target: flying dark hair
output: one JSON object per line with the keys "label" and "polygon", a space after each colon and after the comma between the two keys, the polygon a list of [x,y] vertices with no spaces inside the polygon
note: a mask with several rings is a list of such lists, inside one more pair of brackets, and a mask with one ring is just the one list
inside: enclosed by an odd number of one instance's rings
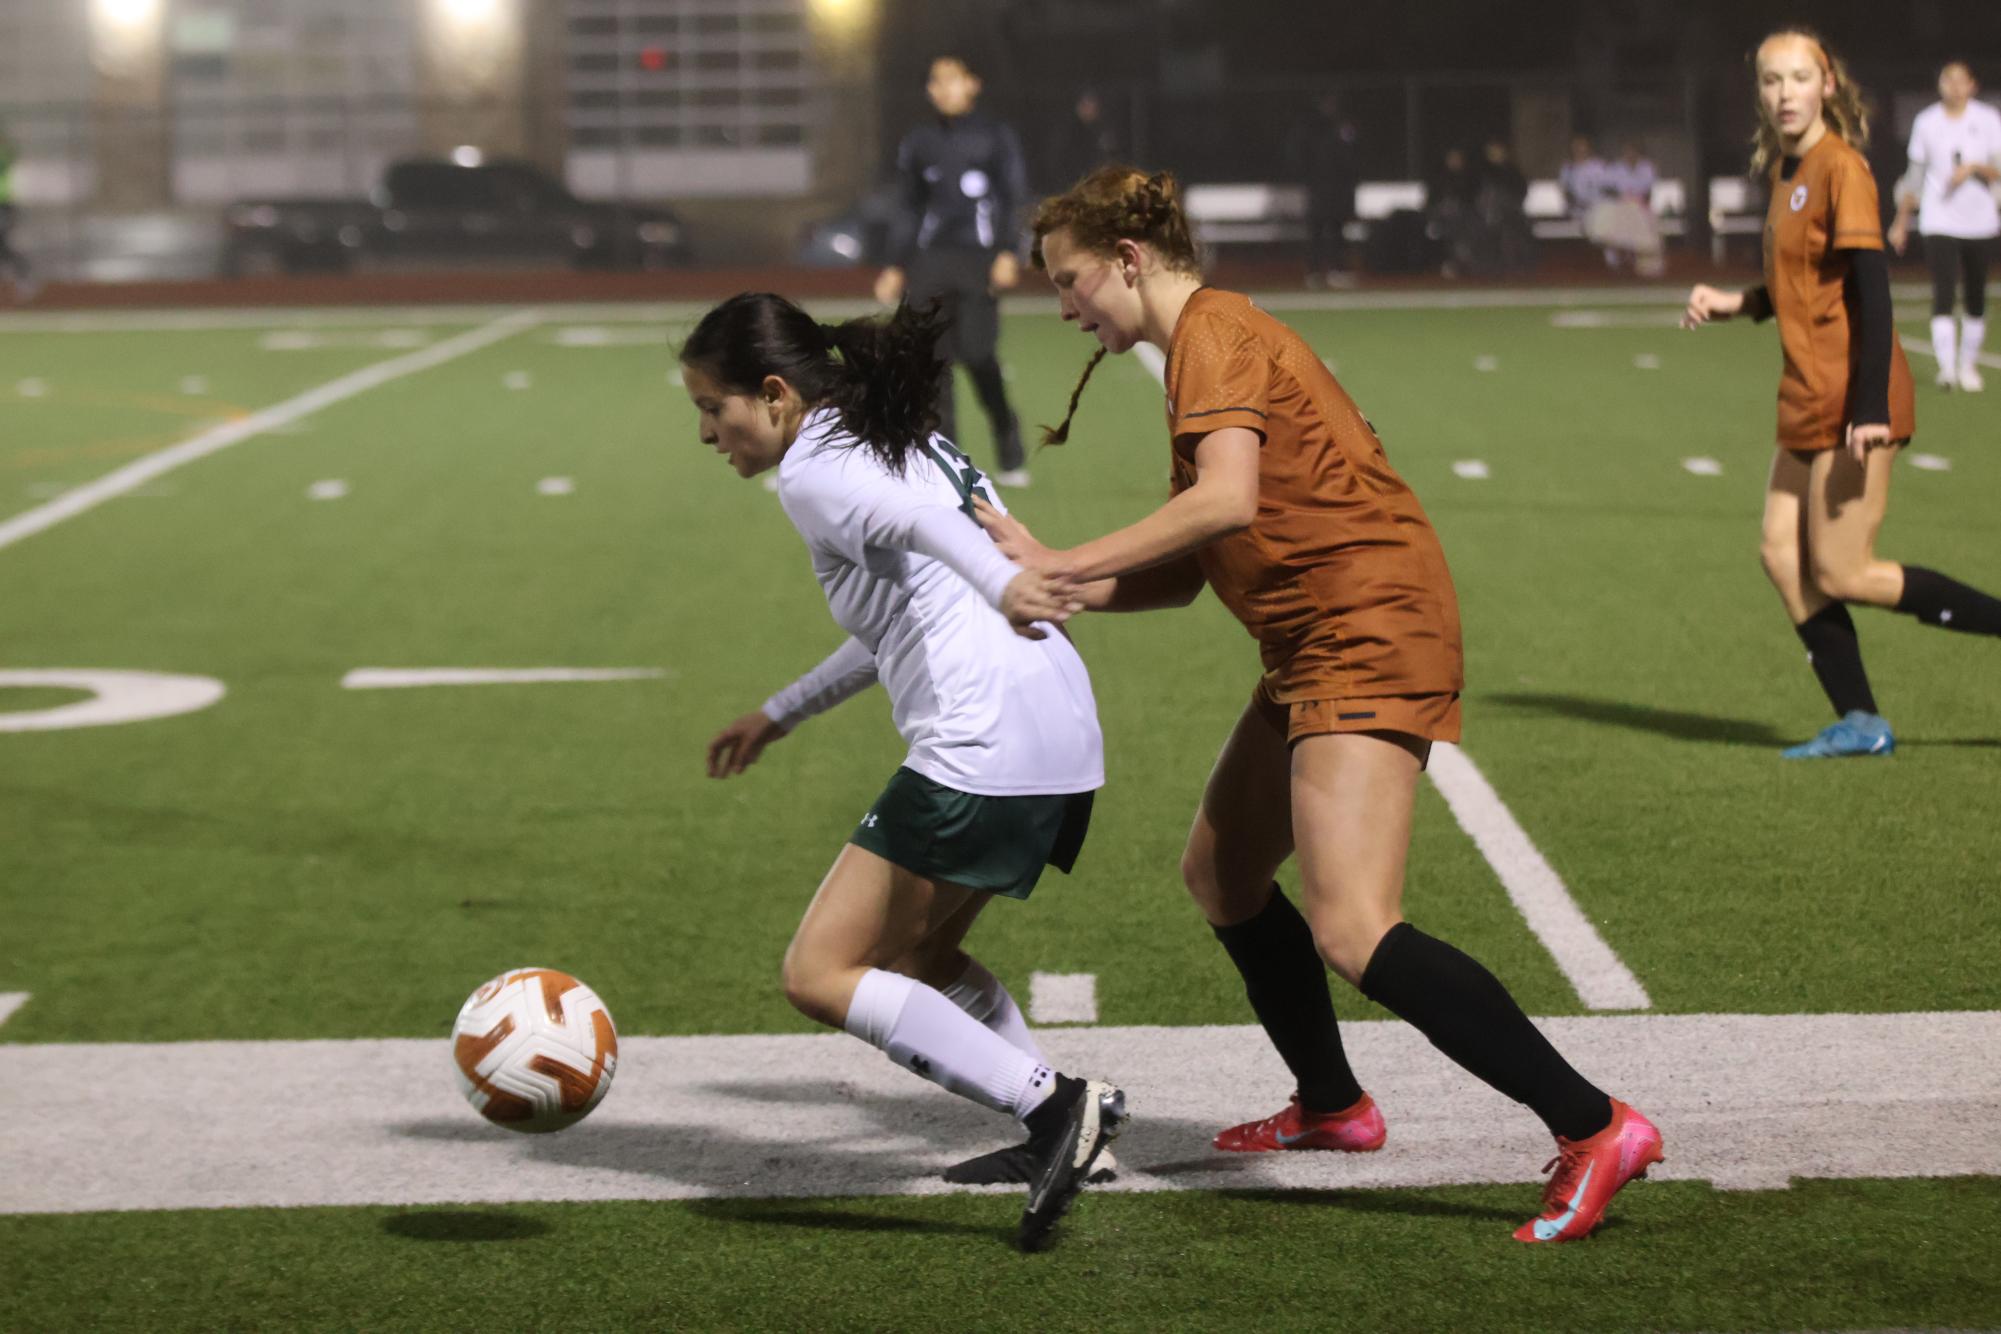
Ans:
{"label": "flying dark hair", "polygon": [[938,391],[946,367],[936,350],[945,323],[935,307],[902,305],[887,319],[856,318],[837,325],[822,325],[788,299],[771,293],[740,293],[708,311],[679,350],[682,364],[703,370],[732,393],[753,394],[771,375],[786,381],[810,407],[832,407],[839,415],[841,427],[893,471],[901,475],[909,451],[922,446],[939,424]]}

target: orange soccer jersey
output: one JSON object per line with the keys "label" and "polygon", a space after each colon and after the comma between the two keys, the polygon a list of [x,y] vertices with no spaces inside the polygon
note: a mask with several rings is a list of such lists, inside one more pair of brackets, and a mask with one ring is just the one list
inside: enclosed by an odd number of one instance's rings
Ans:
{"label": "orange soccer jersey", "polygon": [[1201,548],[1198,558],[1210,586],[1258,641],[1267,675],[1262,690],[1276,702],[1457,693],[1463,685],[1457,601],[1442,549],[1415,495],[1390,466],[1373,429],[1319,358],[1299,336],[1241,295],[1204,287],[1190,297],[1172,336],[1166,368],[1167,414],[1172,438],[1172,488],[1177,494],[1195,483],[1194,449],[1202,435],[1236,425],[1261,435],[1258,514],[1251,527]]}
{"label": "orange soccer jersey", "polygon": [[[1800,159],[1790,179],[1774,168],[1765,234],[1764,263],[1767,290],[1778,322],[1785,363],[1779,396],[1777,444],[1789,450],[1812,451],[1841,447],[1853,413],[1860,341],[1845,288],[1852,264],[1842,251],[1883,249],[1878,193],[1866,159],[1837,134],[1830,132]],[[1908,362],[1893,336],[1889,393],[1891,438],[1905,441],[1915,433],[1915,395]]]}

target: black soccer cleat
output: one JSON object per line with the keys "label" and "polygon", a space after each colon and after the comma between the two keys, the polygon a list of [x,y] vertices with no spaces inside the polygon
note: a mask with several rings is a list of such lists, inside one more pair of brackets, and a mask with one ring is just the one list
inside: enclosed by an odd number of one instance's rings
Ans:
{"label": "black soccer cleat", "polygon": [[1104,1147],[1120,1133],[1128,1119],[1124,1091],[1103,1081],[1088,1081],[1074,1097],[1062,1120],[1046,1133],[1032,1136],[1028,1148],[1036,1161],[1028,1199],[1019,1227],[1016,1244],[1027,1253],[1045,1248],[1056,1223],[1066,1214],[1080,1189],[1086,1183]]}
{"label": "black soccer cleat", "polygon": [[[970,1185],[1027,1184],[1034,1178],[1039,1161],[1033,1152],[1029,1142],[999,1149],[964,1160],[945,1169],[941,1178],[948,1183]],[[1110,1149],[1104,1148],[1084,1183],[1094,1185],[1112,1182],[1117,1176],[1117,1163]]]}

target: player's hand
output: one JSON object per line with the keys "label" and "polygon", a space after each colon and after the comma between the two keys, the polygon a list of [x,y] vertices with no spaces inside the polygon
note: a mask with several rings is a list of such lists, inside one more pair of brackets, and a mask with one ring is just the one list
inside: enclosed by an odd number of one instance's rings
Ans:
{"label": "player's hand", "polygon": [[1891,428],[1887,423],[1851,424],[1846,429],[1846,443],[1848,451],[1858,464],[1866,465],[1868,450],[1888,446],[1891,442]]}
{"label": "player's hand", "polygon": [[1887,240],[1894,253],[1901,256],[1906,252],[1910,234],[1910,225],[1908,221],[1900,218],[1892,224],[1887,234]]}
{"label": "player's hand", "polygon": [[1033,569],[1025,569],[1011,580],[1002,593],[1000,609],[1018,635],[1033,640],[1045,639],[1046,633],[1036,622],[1046,622],[1060,625],[1085,607],[1076,589],[1070,582]]}
{"label": "player's hand", "polygon": [[1000,511],[981,497],[975,495],[973,499],[974,515],[1004,556],[1027,569],[1053,571],[1059,562],[1059,553],[1041,544],[1018,518]]}
{"label": "player's hand", "polygon": [[989,285],[992,292],[997,293],[1017,287],[1020,277],[1020,268],[1018,258],[1011,251],[1001,251],[994,259],[990,268]]}
{"label": "player's hand", "polygon": [[874,296],[878,303],[886,307],[894,307],[899,303],[905,290],[905,275],[902,269],[892,266],[881,271],[874,285]]}
{"label": "player's hand", "polygon": [[1744,293],[1728,291],[1705,284],[1698,284],[1691,290],[1680,326],[1685,329],[1694,329],[1706,323],[1730,319],[1743,311]]}
{"label": "player's hand", "polygon": [[726,778],[741,772],[755,762],[769,743],[788,735],[786,730],[759,710],[743,715],[729,724],[710,741],[707,751],[707,771],[710,778]]}
{"label": "player's hand", "polygon": [[1951,193],[1972,178],[1975,168],[1975,164],[1963,163],[1955,168],[1949,179],[1945,188],[1946,193]]}

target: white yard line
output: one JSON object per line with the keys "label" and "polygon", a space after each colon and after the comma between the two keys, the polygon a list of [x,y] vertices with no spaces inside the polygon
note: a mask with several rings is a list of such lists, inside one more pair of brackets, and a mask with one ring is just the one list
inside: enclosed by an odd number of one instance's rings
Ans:
{"label": "white yard line", "polygon": [[[1936,362],[1937,358],[1928,338],[1909,335],[1900,335],[1900,343],[1907,352],[1919,354]],[[1977,357],[1978,365],[1992,369],[2001,369],[2001,355],[1983,353]]]}
{"label": "white yard line", "polygon": [[30,999],[31,993],[21,992],[0,992],[0,1025],[2,1025]]}
{"label": "white yard line", "polygon": [[1098,1016],[1095,974],[1057,974],[1034,972],[1030,979],[1029,1019],[1035,1024],[1095,1024]]}
{"label": "white yard line", "polygon": [[[1455,746],[1443,744],[1434,747],[1428,772],[1463,829],[1471,836],[1533,932],[1550,953],[1587,1007],[1594,1009],[1646,1009],[1652,1003],[1643,987],[1591,925],[1560,878],[1473,763]],[[1157,379],[1164,375],[1164,356],[1150,344],[1140,343],[1133,349]]]}
{"label": "white yard line", "polygon": [[456,668],[358,668],[346,674],[341,681],[342,688],[353,690],[508,684],[563,683],[658,679],[668,675],[664,668],[556,668],[518,669]]}
{"label": "white yard line", "polygon": [[0,550],[129,492],[170,471],[399,378],[429,369],[497,342],[536,322],[535,314],[520,310],[438,344],[355,371],[276,404],[148,455],[42,505],[0,523]]}
{"label": "white yard line", "polygon": [[1588,1009],[1647,1009],[1651,1004],[1647,991],[1600,935],[1571,896],[1564,883],[1471,760],[1455,744],[1435,744],[1427,771],[1457,820],[1493,868],[1516,907]]}
{"label": "white yard line", "polygon": [[[67,333],[346,328],[478,323],[491,317],[493,306],[450,304],[435,306],[245,308],[187,311],[12,312],[0,315],[0,332]],[[1675,323],[1688,291],[1685,287],[1652,287],[1465,289],[1316,293],[1293,290],[1253,292],[1258,305],[1273,311],[1382,311],[1581,308],[1668,305],[1672,312],[1647,322]],[[531,307],[543,320],[603,324],[693,321],[714,303],[704,301],[560,303]],[[822,319],[879,313],[882,308],[865,298],[811,300],[808,307]],[[1005,297],[1002,310],[1009,315],[1049,315],[1057,309],[1052,297],[1032,294]],[[1930,298],[1928,285],[1899,283],[1892,288],[1896,299],[1912,303]]]}
{"label": "white yard line", "polygon": [[[847,1035],[623,1038],[616,1084],[587,1122],[553,1136],[516,1135],[483,1123],[455,1091],[445,1039],[0,1046],[0,1213],[233,1207],[946,1193],[941,1167],[1017,1137],[1011,1121],[932,1087]],[[1662,1127],[1667,1161],[1651,1175],[1738,1188],[1783,1188],[1795,1179],[2001,1175],[2001,1138],[1968,1131],[2001,1118],[2001,1012],[1868,1015],[1596,1016],[1538,1020],[1569,1058]],[[1119,1142],[1120,1190],[1389,1188],[1465,1183],[1520,1183],[1522,1218],[1533,1212],[1551,1140],[1533,1116],[1459,1069],[1402,1022],[1345,1023],[1344,1047],[1389,1124],[1388,1145],[1378,1153],[1217,1154],[1208,1143],[1217,1129],[1281,1107],[1292,1082],[1258,1028],[1056,1028],[1037,1035],[1059,1067],[1118,1081],[1136,1118]]]}

